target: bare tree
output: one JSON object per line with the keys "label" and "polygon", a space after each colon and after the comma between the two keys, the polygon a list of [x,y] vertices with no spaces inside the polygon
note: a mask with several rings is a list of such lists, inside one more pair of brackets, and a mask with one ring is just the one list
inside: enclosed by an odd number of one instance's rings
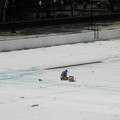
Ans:
{"label": "bare tree", "polygon": [[0,20],[1,22],[5,22],[6,18],[6,10],[8,6],[9,0],[1,0],[0,3],[1,4],[0,9]]}
{"label": "bare tree", "polygon": [[4,4],[4,0],[1,0],[0,3],[0,20],[2,23],[3,16]]}

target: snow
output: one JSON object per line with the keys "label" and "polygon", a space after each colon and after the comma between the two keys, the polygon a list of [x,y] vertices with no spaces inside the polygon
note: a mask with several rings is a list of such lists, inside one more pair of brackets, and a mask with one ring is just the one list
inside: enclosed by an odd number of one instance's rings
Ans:
{"label": "snow", "polygon": [[[113,27],[111,28],[107,27],[110,28],[107,30],[103,29],[98,31],[98,34],[93,31],[83,30],[82,32],[66,33],[67,32],[56,34],[49,34],[45,35],[41,34],[41,36],[36,36],[36,35],[29,37],[22,36],[22,38],[18,38],[18,35],[14,36],[14,39],[10,38],[12,37],[7,37],[10,39],[0,39],[0,52],[11,51],[15,50],[28,49],[38,48],[43,47],[47,47],[59,45],[72,44],[83,42],[91,42],[103,40],[107,40],[115,38],[120,38],[120,29],[113,29]],[[53,29],[55,33],[55,29],[54,28],[50,28]],[[74,31],[74,29],[70,29],[73,31]],[[56,28],[59,29],[61,28]],[[75,27],[76,29],[76,26]]]}
{"label": "snow", "polygon": [[[0,55],[0,118],[2,120],[74,120],[120,120],[120,73],[119,75],[120,67],[120,39],[114,39],[107,41],[99,41],[88,43],[83,43],[63,45],[50,47],[45,47],[41,48],[24,50],[7,52],[1,52]],[[75,82],[61,81],[60,78],[60,73],[66,69],[68,70],[68,75],[75,77]],[[90,63],[98,61],[98,63]],[[40,78],[43,81],[39,81]]]}

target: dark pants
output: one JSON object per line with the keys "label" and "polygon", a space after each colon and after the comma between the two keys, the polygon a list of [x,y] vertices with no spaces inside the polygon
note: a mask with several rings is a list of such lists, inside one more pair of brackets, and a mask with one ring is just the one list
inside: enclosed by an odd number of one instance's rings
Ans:
{"label": "dark pants", "polygon": [[63,80],[68,80],[68,77],[66,76],[61,76],[60,79]]}

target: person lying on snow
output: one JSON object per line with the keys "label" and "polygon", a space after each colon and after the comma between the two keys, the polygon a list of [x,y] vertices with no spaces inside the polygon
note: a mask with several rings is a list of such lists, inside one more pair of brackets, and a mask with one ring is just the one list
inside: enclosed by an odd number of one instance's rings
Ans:
{"label": "person lying on snow", "polygon": [[68,70],[66,70],[62,72],[61,75],[60,79],[63,80],[68,80],[67,74]]}

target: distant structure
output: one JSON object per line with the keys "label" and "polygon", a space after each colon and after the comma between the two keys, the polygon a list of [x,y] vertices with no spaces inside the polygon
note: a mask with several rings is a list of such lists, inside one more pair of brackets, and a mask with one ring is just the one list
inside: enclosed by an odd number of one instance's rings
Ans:
{"label": "distant structure", "polygon": [[97,15],[104,14],[104,15],[113,13],[118,12],[116,13],[120,12],[120,0],[0,0],[0,23],[13,21],[13,11],[15,11],[14,15],[15,19],[15,21],[30,21],[37,20],[63,18],[77,17],[86,16],[90,16],[91,14],[91,5],[92,5],[94,9],[94,14],[92,15]]}

